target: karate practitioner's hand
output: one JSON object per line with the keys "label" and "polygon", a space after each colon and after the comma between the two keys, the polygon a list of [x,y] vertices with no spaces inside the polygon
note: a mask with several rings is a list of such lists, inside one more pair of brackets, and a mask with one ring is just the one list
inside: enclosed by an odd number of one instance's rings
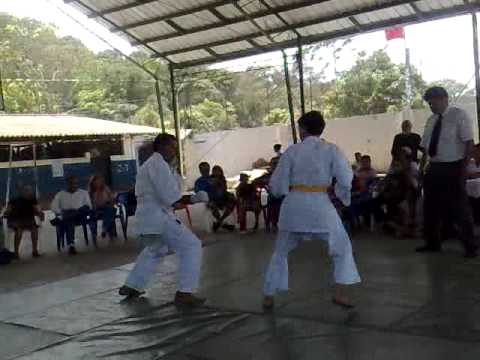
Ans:
{"label": "karate practitioner's hand", "polygon": [[196,203],[207,203],[209,202],[209,198],[208,193],[207,193],[204,191],[200,191],[192,195],[190,199],[193,204]]}
{"label": "karate practitioner's hand", "polygon": [[192,203],[191,200],[191,195],[183,195],[181,199],[177,201],[174,205],[175,207],[178,203],[179,206],[183,206],[188,205]]}

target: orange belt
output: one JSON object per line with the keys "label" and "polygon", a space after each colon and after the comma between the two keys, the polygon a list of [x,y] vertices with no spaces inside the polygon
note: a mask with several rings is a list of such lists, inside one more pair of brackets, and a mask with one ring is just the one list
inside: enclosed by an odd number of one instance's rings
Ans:
{"label": "orange belt", "polygon": [[326,193],[328,190],[328,186],[320,185],[314,185],[298,184],[294,184],[289,186],[290,191],[294,191],[310,193]]}

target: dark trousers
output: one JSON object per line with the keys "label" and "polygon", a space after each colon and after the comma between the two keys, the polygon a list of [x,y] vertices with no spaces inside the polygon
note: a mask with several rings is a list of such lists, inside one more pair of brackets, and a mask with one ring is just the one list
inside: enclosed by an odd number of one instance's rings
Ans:
{"label": "dark trousers", "polygon": [[431,163],[428,168],[424,178],[424,233],[426,244],[434,248],[439,248],[441,245],[441,230],[457,224],[459,238],[462,242],[467,252],[474,251],[477,247],[476,241],[474,237],[474,227],[472,214],[466,191],[466,181],[463,168],[464,164],[461,161],[449,163]]}
{"label": "dark trousers", "polygon": [[112,206],[107,206],[95,209],[91,215],[91,219],[89,223],[92,234],[95,239],[98,233],[97,224],[97,220],[102,220],[102,232],[107,233],[112,238],[115,234],[115,221],[116,209]]}
{"label": "dark trousers", "polygon": [[84,222],[86,223],[88,221],[87,219],[91,212],[90,208],[88,206],[84,206],[75,210],[62,210],[62,219],[59,225],[61,233],[64,233],[66,236],[67,246],[73,246],[75,241],[75,226]]}

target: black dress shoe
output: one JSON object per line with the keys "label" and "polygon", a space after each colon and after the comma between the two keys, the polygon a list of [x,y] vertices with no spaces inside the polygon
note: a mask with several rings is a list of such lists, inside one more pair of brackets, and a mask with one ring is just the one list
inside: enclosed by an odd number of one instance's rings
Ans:
{"label": "black dress shoe", "polygon": [[235,226],[234,225],[226,224],[225,225],[221,226],[225,229],[231,232],[233,232],[235,230]]}
{"label": "black dress shoe", "polygon": [[441,248],[440,247],[436,247],[427,245],[425,246],[417,247],[415,251],[421,253],[425,253],[429,252],[433,253],[437,252],[441,252]]}
{"label": "black dress shoe", "polygon": [[144,292],[146,291],[140,291],[124,285],[119,290],[119,295],[124,296],[128,298],[137,298],[146,293]]}
{"label": "black dress shoe", "polygon": [[174,301],[175,305],[180,306],[184,306],[195,307],[200,306],[204,304],[206,300],[205,298],[199,297],[191,293],[177,291],[175,295]]}
{"label": "black dress shoe", "polygon": [[77,252],[74,246],[70,246],[69,249],[68,254],[74,256],[72,255],[77,255]]}

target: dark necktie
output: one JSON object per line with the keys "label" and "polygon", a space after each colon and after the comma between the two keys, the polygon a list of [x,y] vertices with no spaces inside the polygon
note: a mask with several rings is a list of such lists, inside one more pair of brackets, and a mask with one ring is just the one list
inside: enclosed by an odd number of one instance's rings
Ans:
{"label": "dark necktie", "polygon": [[433,129],[428,151],[428,156],[432,157],[436,156],[438,151],[438,145],[442,127],[442,115],[440,114],[435,124]]}

